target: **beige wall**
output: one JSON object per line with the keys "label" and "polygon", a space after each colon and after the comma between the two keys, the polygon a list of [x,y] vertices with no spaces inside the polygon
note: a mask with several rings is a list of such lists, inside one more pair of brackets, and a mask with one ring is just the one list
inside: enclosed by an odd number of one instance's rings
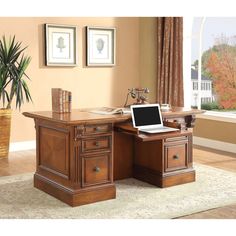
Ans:
{"label": "beige wall", "polygon": [[140,41],[140,86],[143,87],[147,87],[151,90],[148,96],[150,104],[156,102],[156,91],[157,87],[156,83],[157,77],[157,43],[157,19],[152,17],[143,17],[141,18],[140,19],[140,29],[139,33]]}
{"label": "beige wall", "polygon": [[[47,18],[43,17],[37,18],[9,18],[0,18],[0,29],[1,35],[5,34],[6,36],[15,35],[17,40],[22,42],[24,46],[28,46],[27,50],[27,54],[33,58],[27,72],[32,81],[29,82],[29,86],[33,99],[34,103],[27,104],[23,105],[21,112],[14,110],[12,121],[11,142],[15,142],[31,140],[35,139],[34,121],[20,114],[25,111],[30,111],[51,110],[51,87],[60,87],[73,92],[72,108],[96,107],[101,106],[123,106],[126,96],[128,88],[142,86],[149,87],[151,91],[151,101],[155,96],[155,85],[154,81],[155,77],[155,39],[156,35],[155,26],[155,18],[137,18],[133,17],[123,18],[115,18],[111,17],[99,18]],[[77,25],[78,41],[78,53],[79,65],[76,67],[65,68],[61,67],[48,67],[44,66],[44,39],[43,24],[49,23],[73,25]],[[85,48],[85,26],[99,26],[116,27],[117,31],[116,44],[116,66],[112,67],[90,68],[85,66],[86,53]]]}
{"label": "beige wall", "polygon": [[227,122],[204,119],[199,118],[196,120],[196,124],[194,128],[193,135],[199,137],[204,138],[211,139],[223,142],[236,144],[236,131],[235,133],[236,127],[236,123]]}

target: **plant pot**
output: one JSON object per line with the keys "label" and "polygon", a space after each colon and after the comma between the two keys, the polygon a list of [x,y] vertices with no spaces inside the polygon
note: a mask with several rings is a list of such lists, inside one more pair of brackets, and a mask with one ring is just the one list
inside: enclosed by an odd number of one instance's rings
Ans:
{"label": "plant pot", "polygon": [[11,125],[11,118],[12,110],[10,109],[0,109],[0,158],[7,158],[9,153],[10,131]]}

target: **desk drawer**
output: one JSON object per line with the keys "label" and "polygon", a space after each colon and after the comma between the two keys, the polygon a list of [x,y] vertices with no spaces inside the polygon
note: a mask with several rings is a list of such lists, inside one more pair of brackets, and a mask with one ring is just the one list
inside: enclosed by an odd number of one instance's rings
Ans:
{"label": "desk drawer", "polygon": [[96,124],[94,125],[86,125],[84,128],[84,135],[97,134],[103,133],[107,133],[112,131],[112,124]]}
{"label": "desk drawer", "polygon": [[187,168],[188,158],[188,143],[186,142],[180,142],[178,143],[177,143],[169,145],[165,145],[164,150],[164,163],[165,161],[164,170],[166,172],[173,171],[181,169]]}
{"label": "desk drawer", "polygon": [[110,178],[111,168],[111,155],[110,153],[106,153],[104,154],[89,156],[83,156],[82,159],[82,186],[84,187],[98,184],[102,184],[106,183],[111,182],[111,176]]}
{"label": "desk drawer", "polygon": [[112,128],[113,128],[111,123],[107,123],[109,124],[99,124],[87,125],[83,125],[75,126],[75,140],[77,140],[83,137],[88,136],[104,134],[108,133],[112,133]]}
{"label": "desk drawer", "polygon": [[87,139],[83,139],[82,141],[82,145],[81,152],[83,153],[95,151],[103,151],[110,150],[111,148],[111,137],[113,136],[109,135],[111,136],[102,136],[94,138]]}
{"label": "desk drawer", "polygon": [[177,137],[166,138],[165,140],[166,144],[168,142],[183,141],[187,141],[186,142],[188,141],[188,137],[186,136],[175,136]]}

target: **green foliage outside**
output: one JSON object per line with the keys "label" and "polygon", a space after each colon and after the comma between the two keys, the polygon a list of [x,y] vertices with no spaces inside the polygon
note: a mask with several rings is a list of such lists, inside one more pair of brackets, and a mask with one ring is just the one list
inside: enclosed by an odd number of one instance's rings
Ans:
{"label": "green foliage outside", "polygon": [[201,104],[201,109],[206,110],[219,110],[220,108],[218,104],[215,102],[211,102],[213,103],[205,103]]}

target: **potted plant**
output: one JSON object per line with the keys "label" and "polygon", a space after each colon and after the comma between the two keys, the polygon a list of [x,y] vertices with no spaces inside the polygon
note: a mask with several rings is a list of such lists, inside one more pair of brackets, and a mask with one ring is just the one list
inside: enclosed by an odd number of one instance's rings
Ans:
{"label": "potted plant", "polygon": [[8,157],[9,149],[10,132],[11,120],[11,107],[14,100],[16,104],[16,108],[20,109],[25,100],[28,102],[32,101],[28,86],[25,79],[29,79],[25,72],[30,62],[31,58],[27,56],[23,53],[26,48],[21,48],[21,43],[15,41],[15,36],[7,41],[4,35],[0,41],[0,158],[4,157]]}

